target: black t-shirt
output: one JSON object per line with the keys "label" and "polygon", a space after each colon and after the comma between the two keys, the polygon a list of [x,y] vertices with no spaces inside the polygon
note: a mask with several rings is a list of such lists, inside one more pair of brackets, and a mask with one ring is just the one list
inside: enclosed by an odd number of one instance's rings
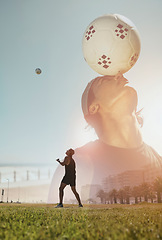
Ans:
{"label": "black t-shirt", "polygon": [[[75,168],[75,162],[73,158],[70,158],[70,162],[69,165],[65,165],[65,176],[69,178],[74,178],[76,173]],[[64,157],[67,158],[69,157]]]}

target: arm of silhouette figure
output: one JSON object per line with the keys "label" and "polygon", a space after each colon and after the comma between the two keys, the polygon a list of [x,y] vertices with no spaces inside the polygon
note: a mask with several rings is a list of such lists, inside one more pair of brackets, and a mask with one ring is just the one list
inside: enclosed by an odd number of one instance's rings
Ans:
{"label": "arm of silhouette figure", "polygon": [[62,162],[58,159],[55,160],[60,163],[60,165],[64,166],[67,165],[68,165],[68,159],[69,158],[65,157],[63,162]]}

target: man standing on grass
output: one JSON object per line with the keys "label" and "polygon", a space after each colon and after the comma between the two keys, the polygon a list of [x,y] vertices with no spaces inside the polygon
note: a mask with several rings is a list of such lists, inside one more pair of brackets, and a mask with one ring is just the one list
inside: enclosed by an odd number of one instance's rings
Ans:
{"label": "man standing on grass", "polygon": [[67,185],[70,185],[71,187],[71,189],[75,196],[79,204],[79,207],[83,207],[83,204],[82,206],[81,201],[79,195],[76,190],[75,185],[76,187],[76,177],[75,162],[73,158],[72,157],[74,154],[74,150],[72,149],[70,149],[66,151],[66,155],[68,155],[65,157],[63,162],[59,162],[61,161],[59,159],[55,160],[57,161],[63,166],[65,166],[65,174],[61,182],[59,189],[59,197],[60,201],[58,205],[55,207],[58,208],[63,207],[63,203],[64,189]]}

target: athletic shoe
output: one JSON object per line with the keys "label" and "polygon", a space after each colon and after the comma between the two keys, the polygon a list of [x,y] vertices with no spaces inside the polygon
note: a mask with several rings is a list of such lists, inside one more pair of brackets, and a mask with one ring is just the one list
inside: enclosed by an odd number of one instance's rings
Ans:
{"label": "athletic shoe", "polygon": [[81,204],[79,204],[79,207],[83,207],[83,205]]}
{"label": "athletic shoe", "polygon": [[64,205],[60,203],[54,208],[62,208],[63,206]]}

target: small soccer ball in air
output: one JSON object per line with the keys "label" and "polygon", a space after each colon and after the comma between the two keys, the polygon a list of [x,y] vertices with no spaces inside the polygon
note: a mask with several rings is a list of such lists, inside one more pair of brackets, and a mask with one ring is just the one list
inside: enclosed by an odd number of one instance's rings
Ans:
{"label": "small soccer ball in air", "polygon": [[141,47],[139,34],[134,24],[127,18],[121,15],[117,14],[110,14],[99,17],[91,22],[85,31],[82,42],[82,47],[83,53],[85,60],[92,69],[98,73],[102,75],[115,75],[120,72],[125,73],[133,67],[137,60],[139,56]]}
{"label": "small soccer ball in air", "polygon": [[36,68],[35,70],[36,74],[41,74],[41,72],[42,72],[40,68]]}

